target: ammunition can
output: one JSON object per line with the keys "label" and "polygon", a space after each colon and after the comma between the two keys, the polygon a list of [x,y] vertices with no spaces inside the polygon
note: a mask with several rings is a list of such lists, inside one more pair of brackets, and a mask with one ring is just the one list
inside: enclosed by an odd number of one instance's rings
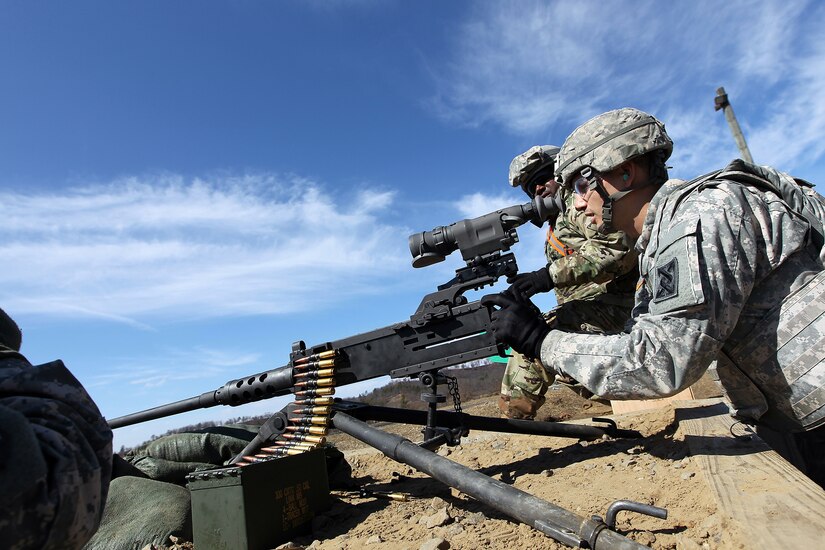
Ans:
{"label": "ammunition can", "polygon": [[186,477],[191,496],[194,542],[197,548],[220,550],[267,550],[309,531],[314,514],[329,505],[329,491],[324,449],[317,449],[282,458],[249,464],[243,467],[228,467],[193,473]]}

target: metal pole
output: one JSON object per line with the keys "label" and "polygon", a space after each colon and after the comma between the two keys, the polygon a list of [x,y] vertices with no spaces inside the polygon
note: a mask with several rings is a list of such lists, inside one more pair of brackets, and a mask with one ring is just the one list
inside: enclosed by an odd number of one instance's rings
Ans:
{"label": "metal pole", "polygon": [[499,481],[426,450],[399,436],[378,430],[342,412],[336,412],[332,420],[334,427],[374,447],[392,459],[409,465],[499,511],[542,532],[557,541],[575,547],[588,547],[596,550],[605,549],[638,550],[646,547],[611,530],[602,522],[591,519],[586,519]]}
{"label": "metal pole", "polygon": [[739,125],[725,91],[724,87],[717,88],[717,94],[715,98],[715,111],[723,110],[725,116],[743,160],[753,164],[753,159],[750,152],[741,129]]}

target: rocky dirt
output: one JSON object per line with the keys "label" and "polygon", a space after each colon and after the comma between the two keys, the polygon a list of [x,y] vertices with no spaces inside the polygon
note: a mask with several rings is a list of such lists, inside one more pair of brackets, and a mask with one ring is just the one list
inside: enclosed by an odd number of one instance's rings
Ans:
{"label": "rocky dirt", "polygon": [[[668,509],[668,519],[658,519],[628,512],[618,513],[617,531],[642,544],[661,549],[748,548],[741,527],[719,513],[694,458],[690,457],[670,406],[619,417],[620,428],[640,430],[644,438],[627,440],[605,438],[591,443],[559,438],[473,432],[457,447],[440,449],[439,454],[582,516],[603,515],[612,501],[627,499]],[[336,549],[387,548],[395,549],[566,548],[548,537],[471,498],[379,453],[344,434],[332,434],[330,440],[345,453],[358,485],[377,491],[388,491],[404,495],[409,501],[395,501],[382,496],[362,497],[357,492],[335,491],[331,508],[314,519],[312,535],[292,541],[283,547],[305,547],[319,550]],[[550,392],[548,402],[540,412],[539,419],[559,420],[609,414],[607,406],[580,398],[565,388]],[[470,414],[496,416],[495,396],[466,404],[463,409]],[[421,440],[418,426],[382,426],[415,441]]]}

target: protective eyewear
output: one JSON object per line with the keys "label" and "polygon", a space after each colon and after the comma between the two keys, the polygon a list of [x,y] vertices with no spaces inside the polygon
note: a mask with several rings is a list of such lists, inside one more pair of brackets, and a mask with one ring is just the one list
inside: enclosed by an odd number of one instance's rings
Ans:
{"label": "protective eyewear", "polygon": [[600,186],[598,177],[595,173],[588,169],[586,175],[584,170],[572,181],[571,186],[575,194],[584,197],[592,190],[599,190]]}

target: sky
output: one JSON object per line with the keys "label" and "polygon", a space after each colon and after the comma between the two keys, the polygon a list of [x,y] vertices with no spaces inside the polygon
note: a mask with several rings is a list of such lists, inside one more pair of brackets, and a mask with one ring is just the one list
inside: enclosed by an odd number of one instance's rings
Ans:
{"label": "sky", "polygon": [[[75,2],[3,0],[0,13],[0,304],[24,330],[23,353],[35,364],[62,358],[109,418],[198,395],[231,380],[286,364],[292,341],[319,344],[408,319],[422,298],[461,267],[460,254],[425,269],[412,269],[407,236],[527,200],[507,183],[509,161],[536,143],[560,145],[576,126],[601,112],[631,105],[662,119],[675,143],[671,176],[688,179],[720,167],[739,155],[723,115],[713,109],[716,88],[724,85],[756,162],[773,166],[816,183],[825,178],[825,4],[813,1],[450,1],[352,0]],[[181,425],[279,410],[286,397],[235,408],[219,407],[115,430],[115,447],[130,446]],[[525,225],[514,249],[522,272],[543,266],[543,230]],[[338,396],[355,396],[386,379],[339,388]]]}

